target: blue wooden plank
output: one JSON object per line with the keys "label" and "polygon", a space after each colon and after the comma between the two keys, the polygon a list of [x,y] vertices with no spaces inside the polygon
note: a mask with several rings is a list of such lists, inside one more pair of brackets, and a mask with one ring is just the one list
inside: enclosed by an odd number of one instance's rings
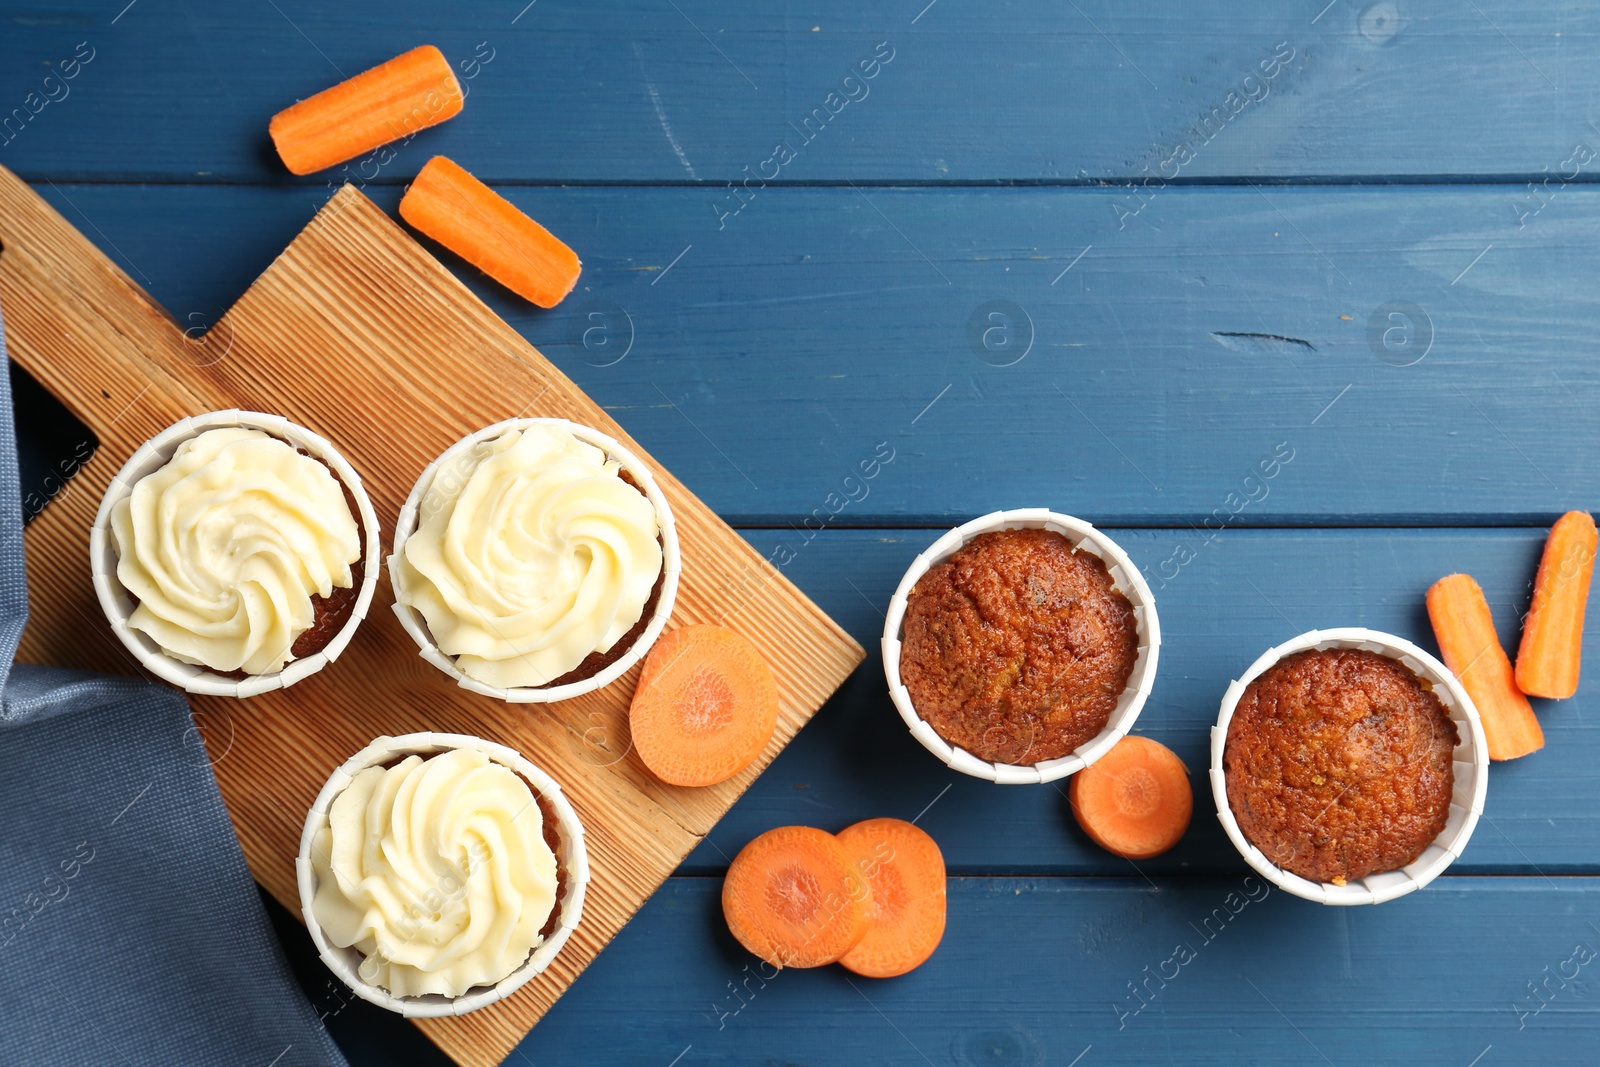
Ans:
{"label": "blue wooden plank", "polygon": [[1288,897],[1253,878],[1207,880],[953,879],[946,937],[931,961],[908,976],[879,982],[856,978],[836,967],[773,974],[734,944],[721,922],[718,879],[672,878],[518,1048],[531,1063],[682,1064],[804,1063],[810,1065],[913,1064],[1221,1064],[1248,1065],[1386,1063],[1591,1063],[1595,1025],[1594,976],[1600,936],[1591,920],[1600,899],[1596,880],[1444,878],[1420,893],[1374,908],[1326,908]]}
{"label": "blue wooden plank", "polygon": [[[118,15],[121,4],[68,0],[42,13],[36,4],[0,3],[0,114],[28,112],[0,142],[0,160],[32,178],[288,181],[266,142],[266,120],[282,106],[414,45],[431,40],[474,74],[467,112],[443,129],[423,134],[381,177],[403,181],[431,151],[447,152],[489,178],[524,181],[739,181],[789,138],[797,158],[766,170],[784,180],[963,181],[1232,176],[1555,175],[1577,142],[1600,145],[1588,122],[1600,116],[1600,75],[1583,43],[1600,31],[1600,13],[1588,5],[1416,0],[1402,4],[1315,0],[1220,3],[1015,0],[1006,3],[862,5],[830,0],[798,8],[709,0],[598,5],[562,0],[535,3],[323,4],[307,0],[211,7],[147,0]],[[71,81],[44,81],[83,41],[94,57]],[[845,82],[883,43],[892,59],[870,80]]]}
{"label": "blue wooden plank", "polygon": [[[1136,730],[1172,747],[1189,767],[1197,801],[1191,829],[1176,850],[1137,866],[1151,873],[1244,873],[1246,868],[1221,831],[1205,776],[1212,727],[1225,686],[1268,648],[1306,630],[1354,624],[1391,632],[1436,650],[1423,605],[1424,590],[1438,577],[1460,569],[1477,577],[1492,605],[1504,644],[1513,651],[1542,544],[1542,530],[1233,530],[1207,545],[1190,531],[1111,530],[1155,587],[1164,637],[1157,683]],[[949,771],[912,740],[888,699],[877,649],[884,608],[911,558],[930,543],[938,531],[832,531],[806,542],[799,533],[745,530],[753,545],[770,556],[784,542],[794,557],[784,572],[871,651],[868,660],[747,792],[680,869],[686,873],[719,873],[745,841],[772,826],[799,823],[835,830],[869,816],[915,817],[940,843],[953,870],[970,873],[1129,874],[1132,866],[1095,847],[1076,827],[1063,793],[1054,787],[1000,787]],[[1541,753],[1492,767],[1486,815],[1454,870],[1490,873],[1600,873],[1600,813],[1593,802],[1600,779],[1600,718],[1590,727],[1600,686],[1600,620],[1590,614],[1582,689],[1568,702],[1534,701],[1548,741]],[[1161,566],[1182,545],[1194,558],[1175,570]]]}
{"label": "blue wooden plank", "polygon": [[[510,197],[575,246],[587,264],[578,293],[552,312],[538,312],[446,256],[488,300],[717,510],[738,525],[786,524],[823,508],[847,525],[943,524],[1000,507],[1048,503],[1111,525],[1224,525],[1542,523],[1599,495],[1600,367],[1570,340],[1600,332],[1600,309],[1588,289],[1600,233],[1600,190],[1568,190],[1518,231],[1504,188],[1449,186],[1394,190],[1186,188],[1163,192],[1117,230],[1121,193],[1081,188],[765,190],[719,232],[705,192],[692,189],[508,189]],[[45,185],[40,190],[184,322],[216,315],[313,214],[321,190],[220,187]],[[839,506],[845,478],[891,448],[896,457],[861,499]],[[392,209],[399,190],[384,188],[377,199]]]}

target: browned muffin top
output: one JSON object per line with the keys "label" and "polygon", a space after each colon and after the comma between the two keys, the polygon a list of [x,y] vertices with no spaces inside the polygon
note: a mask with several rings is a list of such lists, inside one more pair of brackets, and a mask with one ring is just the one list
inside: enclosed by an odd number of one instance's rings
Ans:
{"label": "browned muffin top", "polygon": [[1103,730],[1132,672],[1138,649],[1137,623],[1129,600],[1114,587],[1104,561],[1052,530],[1024,529],[983,533],[921,577],[909,595],[904,619],[900,671],[917,713],[944,739],[984,760],[1026,765],[1065,756]]}
{"label": "browned muffin top", "polygon": [[1369,651],[1333,649],[1293,654],[1271,667],[1248,686],[1230,721],[1223,760],[1229,804],[1241,831],[1275,865],[1311,880],[1338,883],[1405,866],[1416,860],[1446,825],[1453,786],[1452,753],[1458,742],[1457,729],[1438,697],[1401,662]]}

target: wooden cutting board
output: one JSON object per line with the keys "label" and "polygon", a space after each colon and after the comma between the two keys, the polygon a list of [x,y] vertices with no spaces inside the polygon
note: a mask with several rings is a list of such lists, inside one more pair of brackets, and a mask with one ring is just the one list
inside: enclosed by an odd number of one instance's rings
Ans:
{"label": "wooden cutting board", "polygon": [[585,824],[592,876],[581,925],[550,968],[506,1001],[457,1019],[424,1020],[417,1024],[459,1064],[499,1063],[864,657],[857,644],[625,433],[621,427],[368,199],[349,185],[337,193],[204,338],[194,338],[23,182],[0,167],[0,294],[9,353],[97,435],[100,449],[25,531],[30,613],[20,655],[25,660],[124,673],[139,669],[109,632],[90,585],[88,528],[108,481],[140,443],[184,416],[233,407],[279,413],[330,438],[362,475],[385,532],[385,558],[399,508],[422,468],[463,434],[511,416],[563,416],[613,434],[652,465],[676,515],[684,570],[671,625],[721,621],[753,638],[772,667],[782,698],[777,736],[753,767],[726,784],[701,790],[663,786],[628,752],[626,711],[637,670],[600,692],[554,705],[511,705],[467,693],[422,659],[394,616],[386,573],[370,613],[341,659],[293,688],[244,701],[190,697],[247,860],[258,882],[298,915],[294,860],[305,813],[331,771],[375,736],[429,730],[474,734],[512,746],[560,781]]}

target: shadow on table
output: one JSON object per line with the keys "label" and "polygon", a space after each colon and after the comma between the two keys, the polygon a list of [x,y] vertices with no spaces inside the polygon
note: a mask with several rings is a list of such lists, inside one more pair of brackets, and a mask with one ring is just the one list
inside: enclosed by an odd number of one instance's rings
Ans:
{"label": "shadow on table", "polygon": [[307,931],[294,915],[262,891],[268,914],[296,979],[352,1067],[452,1067],[451,1061],[408,1020],[357,998],[320,961]]}

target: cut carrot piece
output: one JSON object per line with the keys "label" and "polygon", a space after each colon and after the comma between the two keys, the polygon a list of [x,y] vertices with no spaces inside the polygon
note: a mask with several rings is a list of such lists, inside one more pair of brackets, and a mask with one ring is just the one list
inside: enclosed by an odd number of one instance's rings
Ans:
{"label": "cut carrot piece", "polygon": [[849,854],[834,835],[810,827],[790,826],[773,829],[750,841],[733,860],[723,886],[722,903],[730,931],[745,948],[773,966],[807,968],[834,962],[860,942],[869,929],[870,887],[856,870]]}
{"label": "cut carrot piece", "polygon": [[630,707],[632,743],[647,767],[664,783],[683,786],[704,786],[726,781],[751,764],[769,744],[777,723],[778,695],[771,673],[756,647],[742,635],[722,627],[702,624],[682,627],[663,635],[647,655]]}
{"label": "cut carrot piece", "polygon": [[293,174],[306,175],[346,161],[449,119],[462,111],[464,96],[449,63],[437,47],[425,44],[278,112],[272,119],[268,130],[282,160]]}
{"label": "cut carrot piece", "polygon": [[581,272],[581,262],[571,248],[457,164],[443,156],[435,156],[423,167],[401,200],[399,211],[404,220],[517,294],[543,308],[555,307],[574,287]]}
{"label": "cut carrot piece", "polygon": [[1073,813],[1086,834],[1108,852],[1130,859],[1150,858],[1171,849],[1181,839],[1191,821],[1193,797],[1186,767],[1171,749],[1144,736],[1129,735],[1115,744],[1105,755],[1072,777],[1069,796]]}
{"label": "cut carrot piece", "polygon": [[854,824],[836,835],[871,889],[870,928],[865,937],[837,961],[845,968],[864,977],[885,978],[903,975],[924,963],[940,944],[946,923],[946,872],[941,850],[929,835],[909,822],[891,818],[875,818]]}
{"label": "cut carrot piece", "polygon": [[1599,538],[1593,517],[1583,512],[1570,512],[1561,517],[1550,531],[1537,573],[1530,610],[1525,621],[1515,667],[1515,681],[1524,694],[1561,700],[1572,696],[1578,688],[1585,612]]}
{"label": "cut carrot piece", "polygon": [[1544,747],[1543,733],[1528,700],[1515,683],[1510,662],[1496,634],[1490,609],[1478,583],[1467,574],[1454,574],[1438,580],[1428,591],[1426,600],[1429,617],[1445,663],[1459,679],[1479,713],[1492,761],[1518,758]]}

